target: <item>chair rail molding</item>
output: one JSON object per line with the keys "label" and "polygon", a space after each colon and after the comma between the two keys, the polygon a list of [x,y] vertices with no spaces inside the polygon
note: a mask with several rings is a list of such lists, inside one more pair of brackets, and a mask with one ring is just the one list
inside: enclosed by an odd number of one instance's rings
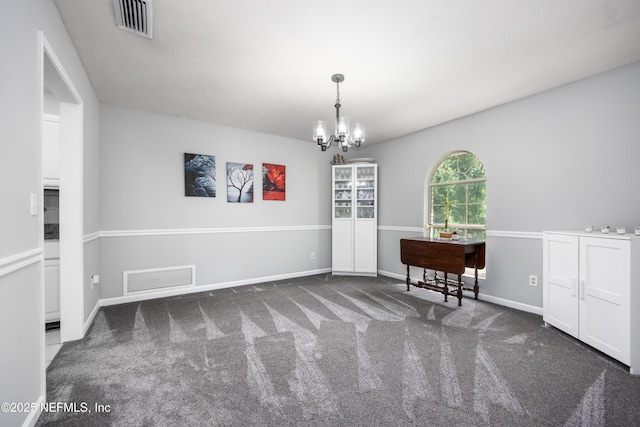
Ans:
{"label": "chair rail molding", "polygon": [[44,252],[42,248],[36,248],[26,251],[0,259],[0,277],[4,276],[18,270],[39,262],[43,260]]}
{"label": "chair rail molding", "polygon": [[400,232],[423,233],[424,229],[421,227],[396,226],[391,226],[379,225],[378,228],[379,231],[389,231]]}
{"label": "chair rail molding", "polygon": [[542,240],[542,232],[513,231],[491,230],[487,230],[486,233],[487,237],[509,238],[528,239]]}
{"label": "chair rail molding", "polygon": [[103,238],[120,237],[152,236],[173,235],[204,234],[239,233],[271,232],[292,231],[301,231],[328,230],[332,229],[330,225],[311,225],[307,226],[274,226],[252,227],[205,228],[183,229],[160,229],[138,230],[111,230],[99,232],[99,237]]}

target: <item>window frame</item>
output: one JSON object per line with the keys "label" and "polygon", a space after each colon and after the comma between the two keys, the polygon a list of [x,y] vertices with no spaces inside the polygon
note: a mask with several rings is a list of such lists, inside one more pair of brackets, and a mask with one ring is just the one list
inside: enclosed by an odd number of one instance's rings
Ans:
{"label": "window frame", "polygon": [[[435,217],[433,210],[434,206],[433,199],[433,188],[437,187],[457,185],[466,185],[479,182],[485,182],[485,193],[484,206],[486,215],[486,170],[483,178],[474,178],[462,180],[439,182],[433,182],[434,176],[441,165],[448,159],[453,156],[464,154],[469,154],[473,156],[482,164],[484,169],[484,164],[478,156],[470,151],[462,150],[456,150],[448,153],[440,159],[433,168],[431,172],[427,177],[425,185],[425,199],[426,203],[425,212],[425,235],[433,237],[434,230],[440,229],[444,229],[444,223],[436,223],[431,220]],[[448,223],[449,228],[453,228],[461,230],[480,230],[485,232],[485,241],[486,239],[486,217],[485,224],[470,224]],[[469,194],[467,190],[465,205],[469,207]],[[468,219],[468,207],[466,210],[467,221]]]}

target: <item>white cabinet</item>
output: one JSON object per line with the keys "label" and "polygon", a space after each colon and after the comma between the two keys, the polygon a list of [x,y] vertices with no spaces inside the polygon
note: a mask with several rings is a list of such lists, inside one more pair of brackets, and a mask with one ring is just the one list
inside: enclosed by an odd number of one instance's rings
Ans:
{"label": "white cabinet", "polygon": [[550,324],[629,366],[633,374],[640,374],[640,267],[640,238],[629,234],[623,235],[575,232],[543,232],[543,320]]}
{"label": "white cabinet", "polygon": [[45,323],[59,321],[60,319],[60,282],[59,277],[60,263],[59,259],[45,259],[44,264],[45,288]]}
{"label": "white cabinet", "polygon": [[332,274],[344,274],[377,276],[377,164],[364,164],[334,165],[332,170]]}
{"label": "white cabinet", "polygon": [[43,118],[43,145],[42,168],[43,182],[45,186],[56,187],[59,185],[60,170],[60,163],[59,148],[60,144],[59,137],[59,117],[55,115],[45,114]]}

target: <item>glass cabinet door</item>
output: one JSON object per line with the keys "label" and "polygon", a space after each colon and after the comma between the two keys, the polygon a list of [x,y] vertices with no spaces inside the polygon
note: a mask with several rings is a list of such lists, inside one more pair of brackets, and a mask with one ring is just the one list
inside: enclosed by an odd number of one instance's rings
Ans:
{"label": "glass cabinet door", "polygon": [[376,182],[375,167],[367,166],[358,166],[356,169],[356,179],[357,215],[358,219],[367,218],[371,219],[375,218]]}
{"label": "glass cabinet door", "polygon": [[343,218],[347,219],[352,218],[353,182],[352,167],[348,166],[349,167],[338,167],[334,168],[334,218],[338,219]]}

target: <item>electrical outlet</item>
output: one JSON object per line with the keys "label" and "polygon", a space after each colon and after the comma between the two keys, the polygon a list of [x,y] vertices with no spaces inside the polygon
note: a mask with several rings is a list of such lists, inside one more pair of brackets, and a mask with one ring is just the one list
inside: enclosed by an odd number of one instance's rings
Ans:
{"label": "electrical outlet", "polygon": [[316,260],[316,254],[315,252],[311,252],[310,257],[310,259],[314,260],[315,258]]}
{"label": "electrical outlet", "polygon": [[529,285],[532,286],[537,286],[538,280],[537,276],[533,275],[530,275],[529,281]]}

